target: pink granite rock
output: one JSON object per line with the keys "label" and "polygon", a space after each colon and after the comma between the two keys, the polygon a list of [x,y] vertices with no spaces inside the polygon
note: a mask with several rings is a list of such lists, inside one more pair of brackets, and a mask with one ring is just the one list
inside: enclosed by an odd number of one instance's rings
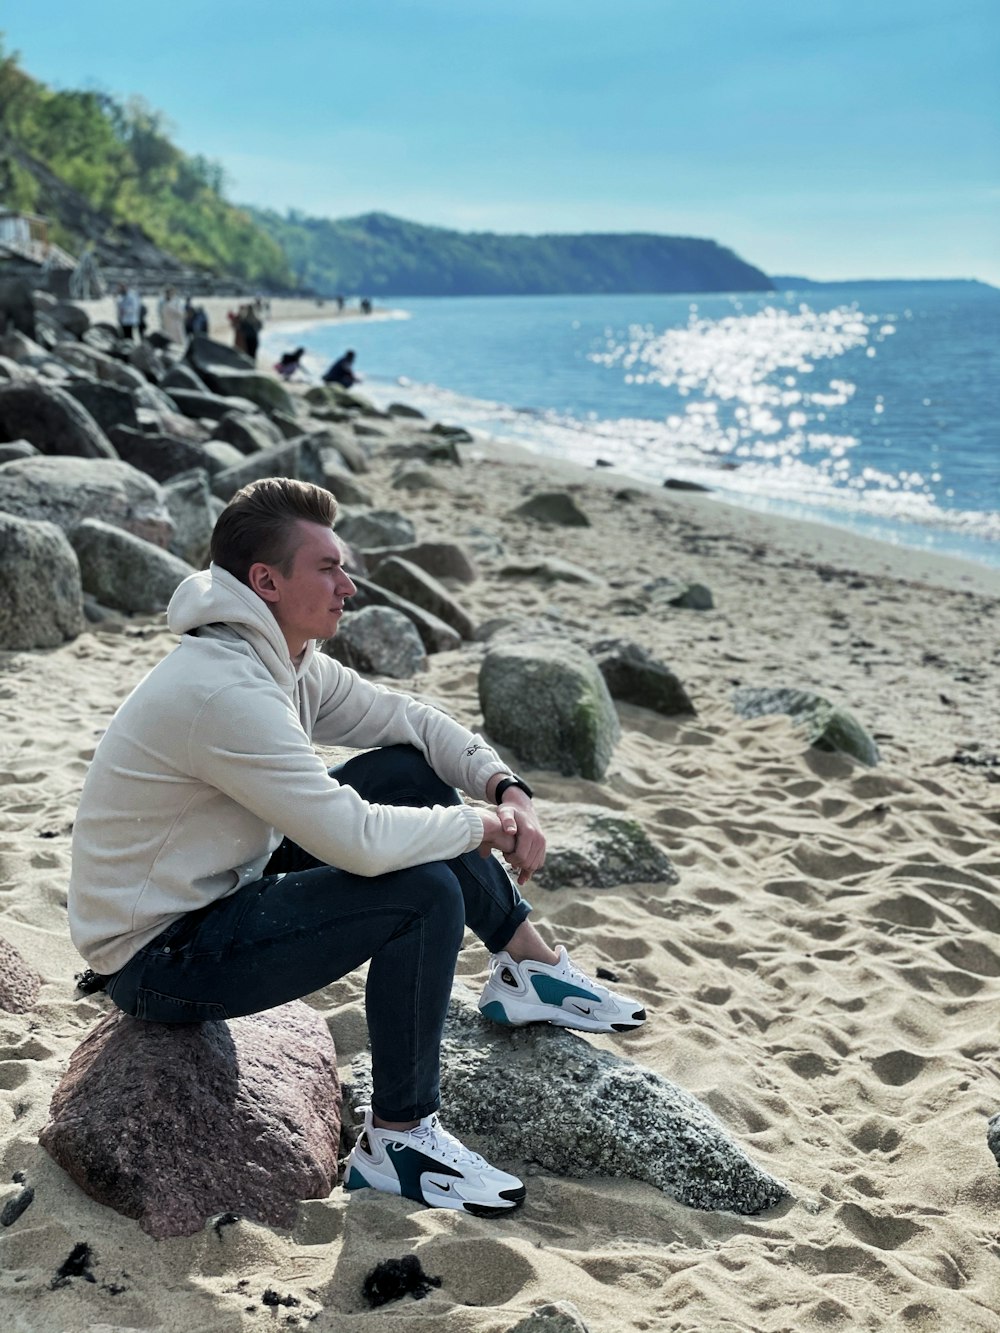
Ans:
{"label": "pink granite rock", "polygon": [[41,983],[41,978],[13,945],[0,937],[0,1009],[15,1013],[24,1013],[32,1007],[37,997]]}
{"label": "pink granite rock", "polygon": [[137,1021],[117,1011],[102,1019],[77,1048],[51,1102],[49,1119],[38,1140],[88,1195],[130,1217],[155,1238],[193,1234],[212,1216],[226,1210],[280,1227],[293,1224],[300,1199],[326,1197],[337,1180],[341,1097],[333,1043],[323,1020],[305,1004],[298,1001],[249,1017],[190,1025],[166,1025]]}

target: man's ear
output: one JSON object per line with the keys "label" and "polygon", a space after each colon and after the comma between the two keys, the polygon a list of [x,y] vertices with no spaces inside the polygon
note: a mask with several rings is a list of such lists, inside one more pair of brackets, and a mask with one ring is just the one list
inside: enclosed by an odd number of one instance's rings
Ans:
{"label": "man's ear", "polygon": [[260,562],[252,564],[248,571],[248,581],[251,588],[256,594],[268,603],[276,603],[280,598],[280,592],[274,580],[272,568],[266,564]]}

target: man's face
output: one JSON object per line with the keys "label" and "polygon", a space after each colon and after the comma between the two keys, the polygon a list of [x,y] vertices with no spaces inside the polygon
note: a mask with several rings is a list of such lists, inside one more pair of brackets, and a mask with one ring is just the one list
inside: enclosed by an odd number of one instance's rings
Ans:
{"label": "man's face", "polygon": [[357,591],[356,586],[343,568],[341,550],[331,530],[324,525],[296,519],[294,558],[290,574],[285,576],[277,568],[269,567],[276,597],[268,600],[293,656],[301,652],[309,639],[328,639],[336,633],[344,610],[344,600]]}

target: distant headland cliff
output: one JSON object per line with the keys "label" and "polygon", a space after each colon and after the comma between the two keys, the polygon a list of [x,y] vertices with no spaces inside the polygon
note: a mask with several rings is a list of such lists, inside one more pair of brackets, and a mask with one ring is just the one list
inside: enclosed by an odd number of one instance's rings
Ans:
{"label": "distant headland cliff", "polygon": [[253,216],[285,253],[300,286],[325,294],[363,292],[376,296],[528,295],[586,293],[649,293],[774,290],[770,277],[713,240],[640,233],[519,235],[461,232],[419,224],[379,212],[342,220],[310,218],[293,211],[284,216],[268,211],[254,211]]}

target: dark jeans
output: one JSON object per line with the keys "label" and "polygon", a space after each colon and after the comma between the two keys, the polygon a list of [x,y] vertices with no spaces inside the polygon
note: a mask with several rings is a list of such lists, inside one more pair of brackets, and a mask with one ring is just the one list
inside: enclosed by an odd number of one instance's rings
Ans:
{"label": "dark jeans", "polygon": [[[366,1010],[372,1053],[375,1113],[386,1120],[412,1120],[428,1114],[439,1106],[439,1049],[457,955],[467,924],[493,953],[503,948],[531,909],[499,863],[474,851],[451,861],[430,863],[368,878],[322,864],[286,839],[272,856],[261,879],[172,923],[108,982],[107,993],[124,1012],[148,1021],[179,1023],[224,1019],[261,1011],[318,990],[371,959],[366,990]],[[372,802],[412,806],[453,805],[460,800],[413,747],[403,745],[367,752],[330,771],[332,776]]]}

